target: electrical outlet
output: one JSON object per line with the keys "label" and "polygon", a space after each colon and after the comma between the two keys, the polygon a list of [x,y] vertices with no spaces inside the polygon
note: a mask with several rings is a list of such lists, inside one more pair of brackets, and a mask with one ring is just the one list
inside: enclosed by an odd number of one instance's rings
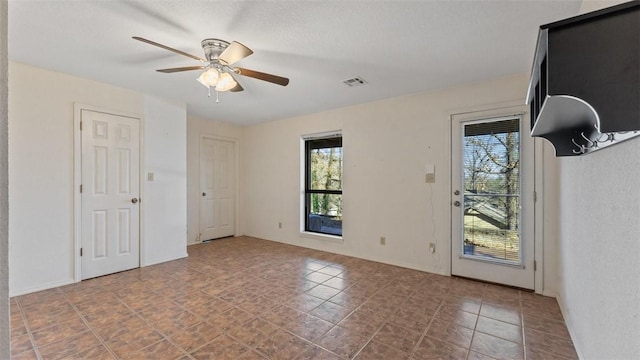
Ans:
{"label": "electrical outlet", "polygon": [[380,245],[386,245],[386,238],[383,236],[381,236],[380,239]]}
{"label": "electrical outlet", "polygon": [[436,247],[435,243],[430,243],[429,245],[429,249],[432,254],[435,253],[436,249]]}
{"label": "electrical outlet", "polygon": [[147,181],[154,181],[154,173],[152,172],[148,172],[147,175]]}

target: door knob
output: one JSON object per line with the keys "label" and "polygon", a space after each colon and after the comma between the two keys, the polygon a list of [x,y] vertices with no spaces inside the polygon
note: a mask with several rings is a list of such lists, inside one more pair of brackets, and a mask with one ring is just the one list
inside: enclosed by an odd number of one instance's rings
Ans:
{"label": "door knob", "polygon": [[204,191],[202,194],[203,197],[207,195],[206,194]]}
{"label": "door knob", "polygon": [[136,198],[132,198],[131,201],[134,205],[135,204],[138,202],[138,199]]}
{"label": "door knob", "polygon": [[455,190],[454,193],[454,195],[459,195],[460,193],[460,191],[459,190]]}
{"label": "door knob", "polygon": [[460,201],[457,201],[457,200],[453,202],[453,205],[457,207],[459,207],[461,205]]}

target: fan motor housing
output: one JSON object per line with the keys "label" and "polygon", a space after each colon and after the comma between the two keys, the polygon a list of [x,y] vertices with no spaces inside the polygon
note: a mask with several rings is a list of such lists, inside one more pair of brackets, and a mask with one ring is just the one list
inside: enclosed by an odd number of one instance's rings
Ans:
{"label": "fan motor housing", "polygon": [[217,59],[224,50],[229,46],[229,42],[219,39],[210,38],[202,40],[201,45],[204,51],[206,59],[210,61]]}

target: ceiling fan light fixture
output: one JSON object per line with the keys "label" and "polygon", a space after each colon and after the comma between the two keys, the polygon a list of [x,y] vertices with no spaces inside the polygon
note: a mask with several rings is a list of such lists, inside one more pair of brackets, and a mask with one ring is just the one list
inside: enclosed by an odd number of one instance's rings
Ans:
{"label": "ceiling fan light fixture", "polygon": [[214,87],[218,84],[218,80],[220,76],[219,72],[215,69],[214,68],[210,68],[201,73],[201,74],[197,79],[197,81],[207,88]]}
{"label": "ceiling fan light fixture", "polygon": [[133,39],[201,62],[201,65],[179,67],[175,68],[157,69],[156,71],[163,73],[174,73],[186,71],[203,70],[203,71],[196,80],[207,88],[210,97],[212,88],[216,93],[224,91],[239,92],[244,90],[242,86],[235,80],[235,75],[239,75],[264,81],[283,86],[289,85],[289,79],[275,75],[238,67],[232,67],[232,65],[252,54],[254,52],[244,45],[236,41],[230,43],[226,41],[212,38],[204,39],[201,43],[205,56],[205,58],[198,57],[182,51],[135,35]]}
{"label": "ceiling fan light fixture", "polygon": [[222,73],[221,73],[218,79],[218,82],[215,88],[216,91],[227,91],[233,89],[237,84],[236,80],[228,73],[224,72]]}

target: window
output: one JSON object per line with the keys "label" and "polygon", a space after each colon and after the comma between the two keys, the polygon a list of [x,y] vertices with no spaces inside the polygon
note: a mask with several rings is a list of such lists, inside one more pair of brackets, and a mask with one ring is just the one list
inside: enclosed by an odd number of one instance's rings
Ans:
{"label": "window", "polygon": [[464,125],[463,159],[464,163],[464,254],[521,263],[520,214],[520,137],[519,118],[503,120],[485,120]]}
{"label": "window", "polygon": [[342,135],[332,135],[331,137],[313,138],[305,140],[305,231],[331,235],[342,236],[342,184],[343,164]]}

